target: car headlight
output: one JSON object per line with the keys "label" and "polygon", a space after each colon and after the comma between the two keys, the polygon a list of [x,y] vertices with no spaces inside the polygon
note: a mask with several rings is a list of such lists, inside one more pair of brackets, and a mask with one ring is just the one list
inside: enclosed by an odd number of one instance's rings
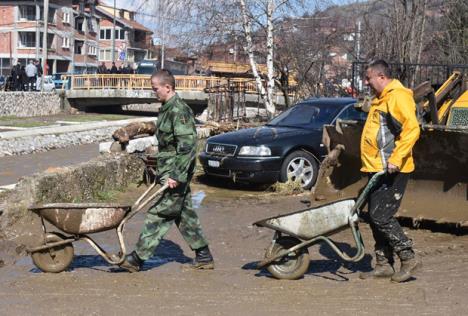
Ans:
{"label": "car headlight", "polygon": [[238,155],[241,156],[271,156],[271,152],[270,148],[267,147],[262,145],[263,146],[245,146],[241,147],[241,148]]}

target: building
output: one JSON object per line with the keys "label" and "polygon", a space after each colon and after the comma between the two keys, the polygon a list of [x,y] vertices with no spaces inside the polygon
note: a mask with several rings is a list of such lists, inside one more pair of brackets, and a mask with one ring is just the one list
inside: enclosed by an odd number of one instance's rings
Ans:
{"label": "building", "polygon": [[[98,0],[50,0],[48,14],[47,45],[48,52],[47,59],[47,66],[49,73],[66,72],[80,73],[85,72],[94,72],[98,65],[98,47],[97,36],[99,32],[99,22],[97,17],[94,13],[94,9],[97,4]],[[7,1],[0,2],[0,73],[4,75],[9,74],[14,63],[19,62],[24,65],[30,59],[42,59],[42,53],[43,23],[44,11],[43,7],[44,1],[35,0]]]}
{"label": "building", "polygon": [[[135,21],[135,12],[119,8],[115,9],[115,32],[113,32],[114,28],[114,8],[101,3],[96,9],[96,14],[98,15],[100,23],[99,44],[99,63],[104,62],[108,69],[114,60],[117,67],[128,65],[135,68],[138,62],[145,59],[151,59],[152,36],[153,32],[139,23]],[[111,53],[114,46],[114,54]],[[113,39],[115,43],[113,46]]]}

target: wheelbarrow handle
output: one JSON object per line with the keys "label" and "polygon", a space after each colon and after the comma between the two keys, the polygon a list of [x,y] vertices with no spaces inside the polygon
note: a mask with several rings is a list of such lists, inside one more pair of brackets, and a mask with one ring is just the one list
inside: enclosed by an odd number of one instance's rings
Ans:
{"label": "wheelbarrow handle", "polygon": [[149,192],[154,188],[156,184],[151,185],[134,204],[135,209],[128,213],[122,221],[117,228],[117,233],[120,245],[121,253],[120,257],[113,256],[115,257],[104,256],[101,252],[99,248],[95,243],[91,242],[89,238],[85,240],[87,240],[109,263],[119,265],[124,261],[126,253],[126,248],[123,233],[124,226],[128,220],[132,218],[135,214],[142,210],[147,204],[155,199],[155,197],[163,193],[169,186],[167,181],[162,187],[148,197]]}
{"label": "wheelbarrow handle", "polygon": [[350,212],[351,216],[358,212],[363,204],[367,198],[370,191],[374,188],[381,176],[385,174],[387,170],[385,170],[374,174],[369,181],[361,193],[358,197],[356,202],[352,208]]}

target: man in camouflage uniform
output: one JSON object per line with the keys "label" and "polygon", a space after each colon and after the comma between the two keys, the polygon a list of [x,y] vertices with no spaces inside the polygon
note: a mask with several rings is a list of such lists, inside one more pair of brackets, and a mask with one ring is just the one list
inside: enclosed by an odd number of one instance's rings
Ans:
{"label": "man in camouflage uniform", "polygon": [[160,183],[167,183],[169,187],[155,204],[149,210],[135,250],[127,256],[121,267],[131,272],[136,272],[140,270],[144,261],[150,258],[160,241],[168,231],[174,222],[185,240],[197,254],[192,267],[198,269],[214,269],[214,262],[201,228],[199,219],[192,206],[190,183],[193,174],[196,161],[196,149],[197,137],[193,112],[188,106],[175,92],[175,78],[168,70],[160,70],[152,75],[151,79],[152,87],[162,105],[156,124],[155,135],[158,141],[157,168]]}

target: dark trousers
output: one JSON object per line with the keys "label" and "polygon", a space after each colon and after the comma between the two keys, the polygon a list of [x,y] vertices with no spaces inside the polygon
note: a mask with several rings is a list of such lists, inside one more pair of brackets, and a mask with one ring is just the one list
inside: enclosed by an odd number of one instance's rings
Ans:
{"label": "dark trousers", "polygon": [[409,173],[394,173],[392,174],[384,174],[369,195],[368,203],[369,209],[370,225],[375,242],[375,251],[378,262],[386,260],[393,262],[393,253],[395,253],[403,260],[409,259],[415,256],[412,247],[412,240],[407,237],[400,225],[394,216],[397,212],[400,206],[407,184],[409,177]]}
{"label": "dark trousers", "polygon": [[36,77],[28,77],[27,82],[27,88],[26,90],[32,91],[30,90],[35,90]]}

